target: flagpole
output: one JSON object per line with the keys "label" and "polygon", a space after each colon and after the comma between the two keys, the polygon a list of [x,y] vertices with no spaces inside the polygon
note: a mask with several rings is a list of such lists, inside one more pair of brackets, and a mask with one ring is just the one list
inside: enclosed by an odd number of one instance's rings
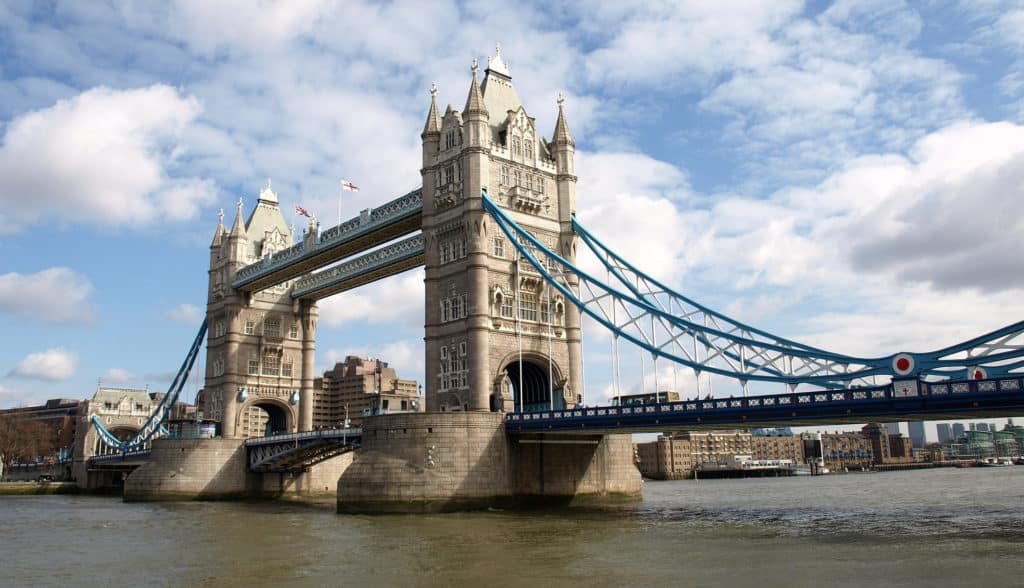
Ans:
{"label": "flagpole", "polygon": [[338,205],[338,225],[340,226],[342,222],[342,196],[343,188],[340,184],[345,181],[343,180],[339,182]]}

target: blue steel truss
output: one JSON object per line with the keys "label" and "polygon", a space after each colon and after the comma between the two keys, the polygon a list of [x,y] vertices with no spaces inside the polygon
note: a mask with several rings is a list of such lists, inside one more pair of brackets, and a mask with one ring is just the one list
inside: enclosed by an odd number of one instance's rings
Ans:
{"label": "blue steel truss", "polygon": [[207,327],[205,320],[199,330],[181,366],[166,393],[160,400],[146,421],[132,439],[122,441],[107,430],[97,416],[93,415],[91,419],[92,424],[97,431],[102,442],[109,447],[123,453],[142,449],[154,436],[167,434],[167,429],[163,426],[171,410],[183,389],[196,359],[201,350]]}
{"label": "blue steel truss", "polygon": [[704,372],[732,378],[744,383],[751,381],[778,382],[794,388],[800,383],[833,389],[872,385],[874,376],[913,378],[927,375],[951,377],[986,377],[1024,368],[1024,321],[950,347],[926,353],[899,353],[879,358],[862,358],[826,351],[785,339],[744,324],[694,302],[643,273],[611,251],[574,220],[574,229],[603,263],[609,275],[622,285],[617,288],[584,272],[542,244],[490,200],[483,189],[483,205],[520,254],[550,285],[587,315],[618,336],[653,354],[693,369],[698,374]]}

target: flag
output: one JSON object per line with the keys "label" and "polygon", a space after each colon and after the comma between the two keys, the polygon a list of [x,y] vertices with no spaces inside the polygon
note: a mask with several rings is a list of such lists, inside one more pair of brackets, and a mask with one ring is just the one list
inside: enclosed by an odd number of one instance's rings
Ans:
{"label": "flag", "polygon": [[311,218],[312,216],[307,210],[300,206],[296,206],[295,209],[296,214]]}
{"label": "flag", "polygon": [[358,186],[346,180],[341,180],[341,188],[351,191],[359,191]]}

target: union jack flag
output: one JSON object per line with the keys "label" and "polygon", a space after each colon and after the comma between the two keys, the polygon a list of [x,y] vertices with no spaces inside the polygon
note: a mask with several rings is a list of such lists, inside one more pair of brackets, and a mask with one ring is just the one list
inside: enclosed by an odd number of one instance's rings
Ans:
{"label": "union jack flag", "polygon": [[296,214],[311,218],[312,216],[307,210],[300,206],[296,206],[295,209]]}

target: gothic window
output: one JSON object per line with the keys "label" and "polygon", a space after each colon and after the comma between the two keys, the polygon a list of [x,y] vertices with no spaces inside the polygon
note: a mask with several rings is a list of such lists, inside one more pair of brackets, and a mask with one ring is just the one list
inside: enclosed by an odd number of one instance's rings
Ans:
{"label": "gothic window", "polygon": [[513,318],[514,314],[514,309],[513,300],[508,296],[503,296],[500,303],[500,313],[502,317],[509,318]]}
{"label": "gothic window", "polygon": [[225,326],[223,321],[217,320],[214,325],[214,337],[219,337],[224,336],[225,332]]}
{"label": "gothic window", "polygon": [[255,332],[255,322],[251,320],[247,320],[245,323],[245,328],[244,332],[248,335],[253,335]]}
{"label": "gothic window", "polygon": [[541,176],[537,178],[536,185],[536,189],[539,194],[543,194],[544,192],[544,180],[543,176]]}
{"label": "gothic window", "polygon": [[291,359],[285,359],[281,364],[281,377],[292,377],[293,371],[293,363]]}
{"label": "gothic window", "polygon": [[495,237],[493,243],[493,254],[495,257],[504,258],[504,239],[501,237]]}
{"label": "gothic window", "polygon": [[528,174],[526,176],[526,185],[527,189],[532,191],[533,189],[533,176]]}
{"label": "gothic window", "polygon": [[508,185],[509,181],[509,175],[508,171],[509,171],[507,166],[502,166],[500,173],[500,185]]}
{"label": "gothic window", "polygon": [[532,321],[537,321],[537,302],[536,295],[532,293],[520,292],[519,317],[521,320]]}
{"label": "gothic window", "polygon": [[513,170],[513,185],[518,187],[521,183],[521,172],[518,170]]}
{"label": "gothic window", "polygon": [[457,259],[460,259],[466,257],[466,243],[465,239],[461,239],[456,242],[457,252]]}
{"label": "gothic window", "polygon": [[447,359],[448,355],[448,349],[446,346],[442,346],[440,350],[440,356],[442,360]]}
{"label": "gothic window", "polygon": [[525,155],[527,159],[533,159],[533,147],[532,142],[528,137],[525,143]]}
{"label": "gothic window", "polygon": [[540,307],[540,322],[547,325],[550,321],[550,301],[544,301]]}
{"label": "gothic window", "polygon": [[451,302],[448,298],[441,300],[441,322],[448,322],[450,319],[451,306]]}
{"label": "gothic window", "polygon": [[265,353],[263,359],[262,374],[269,376],[277,376],[280,371],[281,356],[279,351],[268,349]]}
{"label": "gothic window", "polygon": [[464,341],[459,343],[459,355],[464,358],[467,354],[467,343]]}
{"label": "gothic window", "polygon": [[298,323],[293,322],[289,328],[289,332],[288,337],[291,339],[298,339]]}
{"label": "gothic window", "polygon": [[444,168],[444,184],[449,184],[453,182],[455,178],[455,173],[453,165],[449,165]]}
{"label": "gothic window", "polygon": [[264,321],[264,335],[270,337],[279,337],[281,332],[281,322],[279,318],[266,318]]}
{"label": "gothic window", "polygon": [[450,130],[446,133],[445,142],[445,149],[449,149],[455,146],[456,144],[455,130]]}
{"label": "gothic window", "polygon": [[521,142],[519,137],[513,137],[513,153],[517,156],[521,155]]}
{"label": "gothic window", "polygon": [[248,375],[259,375],[259,360],[250,358],[248,361]]}

